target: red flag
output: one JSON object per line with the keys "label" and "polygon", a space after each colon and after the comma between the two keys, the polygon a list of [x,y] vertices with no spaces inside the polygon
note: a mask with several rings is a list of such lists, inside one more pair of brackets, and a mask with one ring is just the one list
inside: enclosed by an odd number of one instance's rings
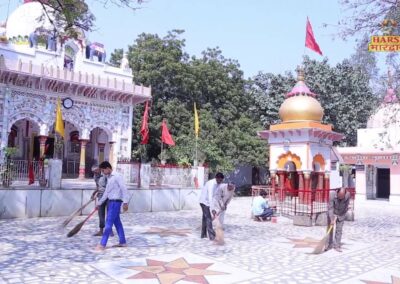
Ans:
{"label": "red flag", "polygon": [[140,144],[148,144],[149,138],[148,120],[148,101],[146,101],[145,108],[142,120],[142,123],[140,132],[142,137],[142,140]]}
{"label": "red flag", "polygon": [[164,143],[171,146],[175,146],[175,143],[172,138],[171,134],[170,134],[165,120],[163,120],[162,125],[162,136],[161,138],[163,143]]}
{"label": "red flag", "polygon": [[305,45],[305,46],[314,51],[322,55],[322,50],[321,52],[320,48],[315,39],[310,21],[309,20],[307,16],[306,34]]}
{"label": "red flag", "polygon": [[31,161],[29,162],[28,177],[29,180],[28,185],[29,185],[33,184],[35,180],[34,175],[33,163]]}

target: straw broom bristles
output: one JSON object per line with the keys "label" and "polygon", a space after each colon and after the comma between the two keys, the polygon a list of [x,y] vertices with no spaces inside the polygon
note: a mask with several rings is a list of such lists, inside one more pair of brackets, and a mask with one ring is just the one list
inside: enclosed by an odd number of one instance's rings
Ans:
{"label": "straw broom bristles", "polygon": [[216,244],[220,245],[224,245],[224,231],[220,222],[219,218],[219,214],[218,213],[215,217],[214,221],[215,223],[215,230],[216,236],[214,240]]}
{"label": "straw broom bristles", "polygon": [[322,253],[325,249],[326,243],[330,233],[333,228],[333,225],[331,225],[328,230],[326,234],[321,240],[318,244],[314,249],[313,254],[318,254]]}
{"label": "straw broom bristles", "polygon": [[83,226],[86,221],[97,211],[97,208],[95,208],[84,220],[76,225],[67,235],[67,237],[71,237],[78,233]]}

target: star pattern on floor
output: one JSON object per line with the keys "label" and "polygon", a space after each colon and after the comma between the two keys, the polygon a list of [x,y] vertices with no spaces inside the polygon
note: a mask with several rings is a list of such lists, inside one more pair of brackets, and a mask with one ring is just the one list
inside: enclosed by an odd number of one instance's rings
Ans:
{"label": "star pattern on floor", "polygon": [[146,259],[147,266],[133,266],[123,267],[125,268],[141,272],[127,278],[128,279],[157,279],[160,284],[173,284],[183,280],[189,282],[203,284],[209,283],[205,277],[206,276],[230,274],[224,272],[209,270],[207,268],[215,263],[189,263],[182,257],[171,261],[162,261],[150,259]]}
{"label": "star pattern on floor", "polygon": [[300,239],[288,238],[289,241],[294,244],[293,248],[314,248],[318,245],[321,240],[314,239],[312,238],[307,237],[303,239]]}
{"label": "star pattern on floor", "polygon": [[363,282],[367,284],[400,284],[400,277],[397,277],[392,275],[391,277],[391,281],[390,283],[388,282],[372,281],[364,280],[360,280]]}
{"label": "star pattern on floor", "polygon": [[156,234],[160,236],[186,236],[191,233],[192,230],[187,228],[181,229],[180,229],[173,227],[166,228],[160,227],[151,227],[144,233],[147,234]]}

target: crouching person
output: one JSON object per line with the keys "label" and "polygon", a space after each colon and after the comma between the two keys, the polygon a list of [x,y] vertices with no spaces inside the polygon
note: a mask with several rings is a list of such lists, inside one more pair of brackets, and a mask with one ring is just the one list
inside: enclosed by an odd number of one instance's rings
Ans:
{"label": "crouching person", "polygon": [[260,190],[260,195],[254,198],[252,206],[252,212],[256,220],[263,221],[265,221],[270,218],[273,214],[273,209],[269,208],[268,204],[266,200],[267,194],[264,190]]}

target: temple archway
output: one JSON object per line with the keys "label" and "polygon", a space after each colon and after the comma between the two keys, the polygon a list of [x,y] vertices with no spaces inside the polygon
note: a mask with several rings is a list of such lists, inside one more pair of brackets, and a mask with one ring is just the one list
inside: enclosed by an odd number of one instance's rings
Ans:
{"label": "temple archway", "polygon": [[23,118],[13,122],[10,126],[10,131],[8,136],[7,145],[9,147],[13,147],[17,148],[17,151],[13,158],[20,160],[31,160],[36,158],[39,159],[38,155],[35,155],[35,149],[34,145],[35,139],[39,138],[40,131],[40,127],[38,123],[34,120],[27,118]]}
{"label": "temple archway", "polygon": [[297,170],[300,170],[301,168],[302,163],[300,157],[295,154],[294,154],[289,151],[288,152],[279,156],[277,162],[278,167],[276,167],[280,170],[285,170],[285,166],[287,162],[293,162]]}
{"label": "temple archway", "polygon": [[312,166],[313,170],[311,174],[311,189],[323,189],[324,174],[325,168],[325,160],[321,154],[318,154],[313,157],[313,161]]}

